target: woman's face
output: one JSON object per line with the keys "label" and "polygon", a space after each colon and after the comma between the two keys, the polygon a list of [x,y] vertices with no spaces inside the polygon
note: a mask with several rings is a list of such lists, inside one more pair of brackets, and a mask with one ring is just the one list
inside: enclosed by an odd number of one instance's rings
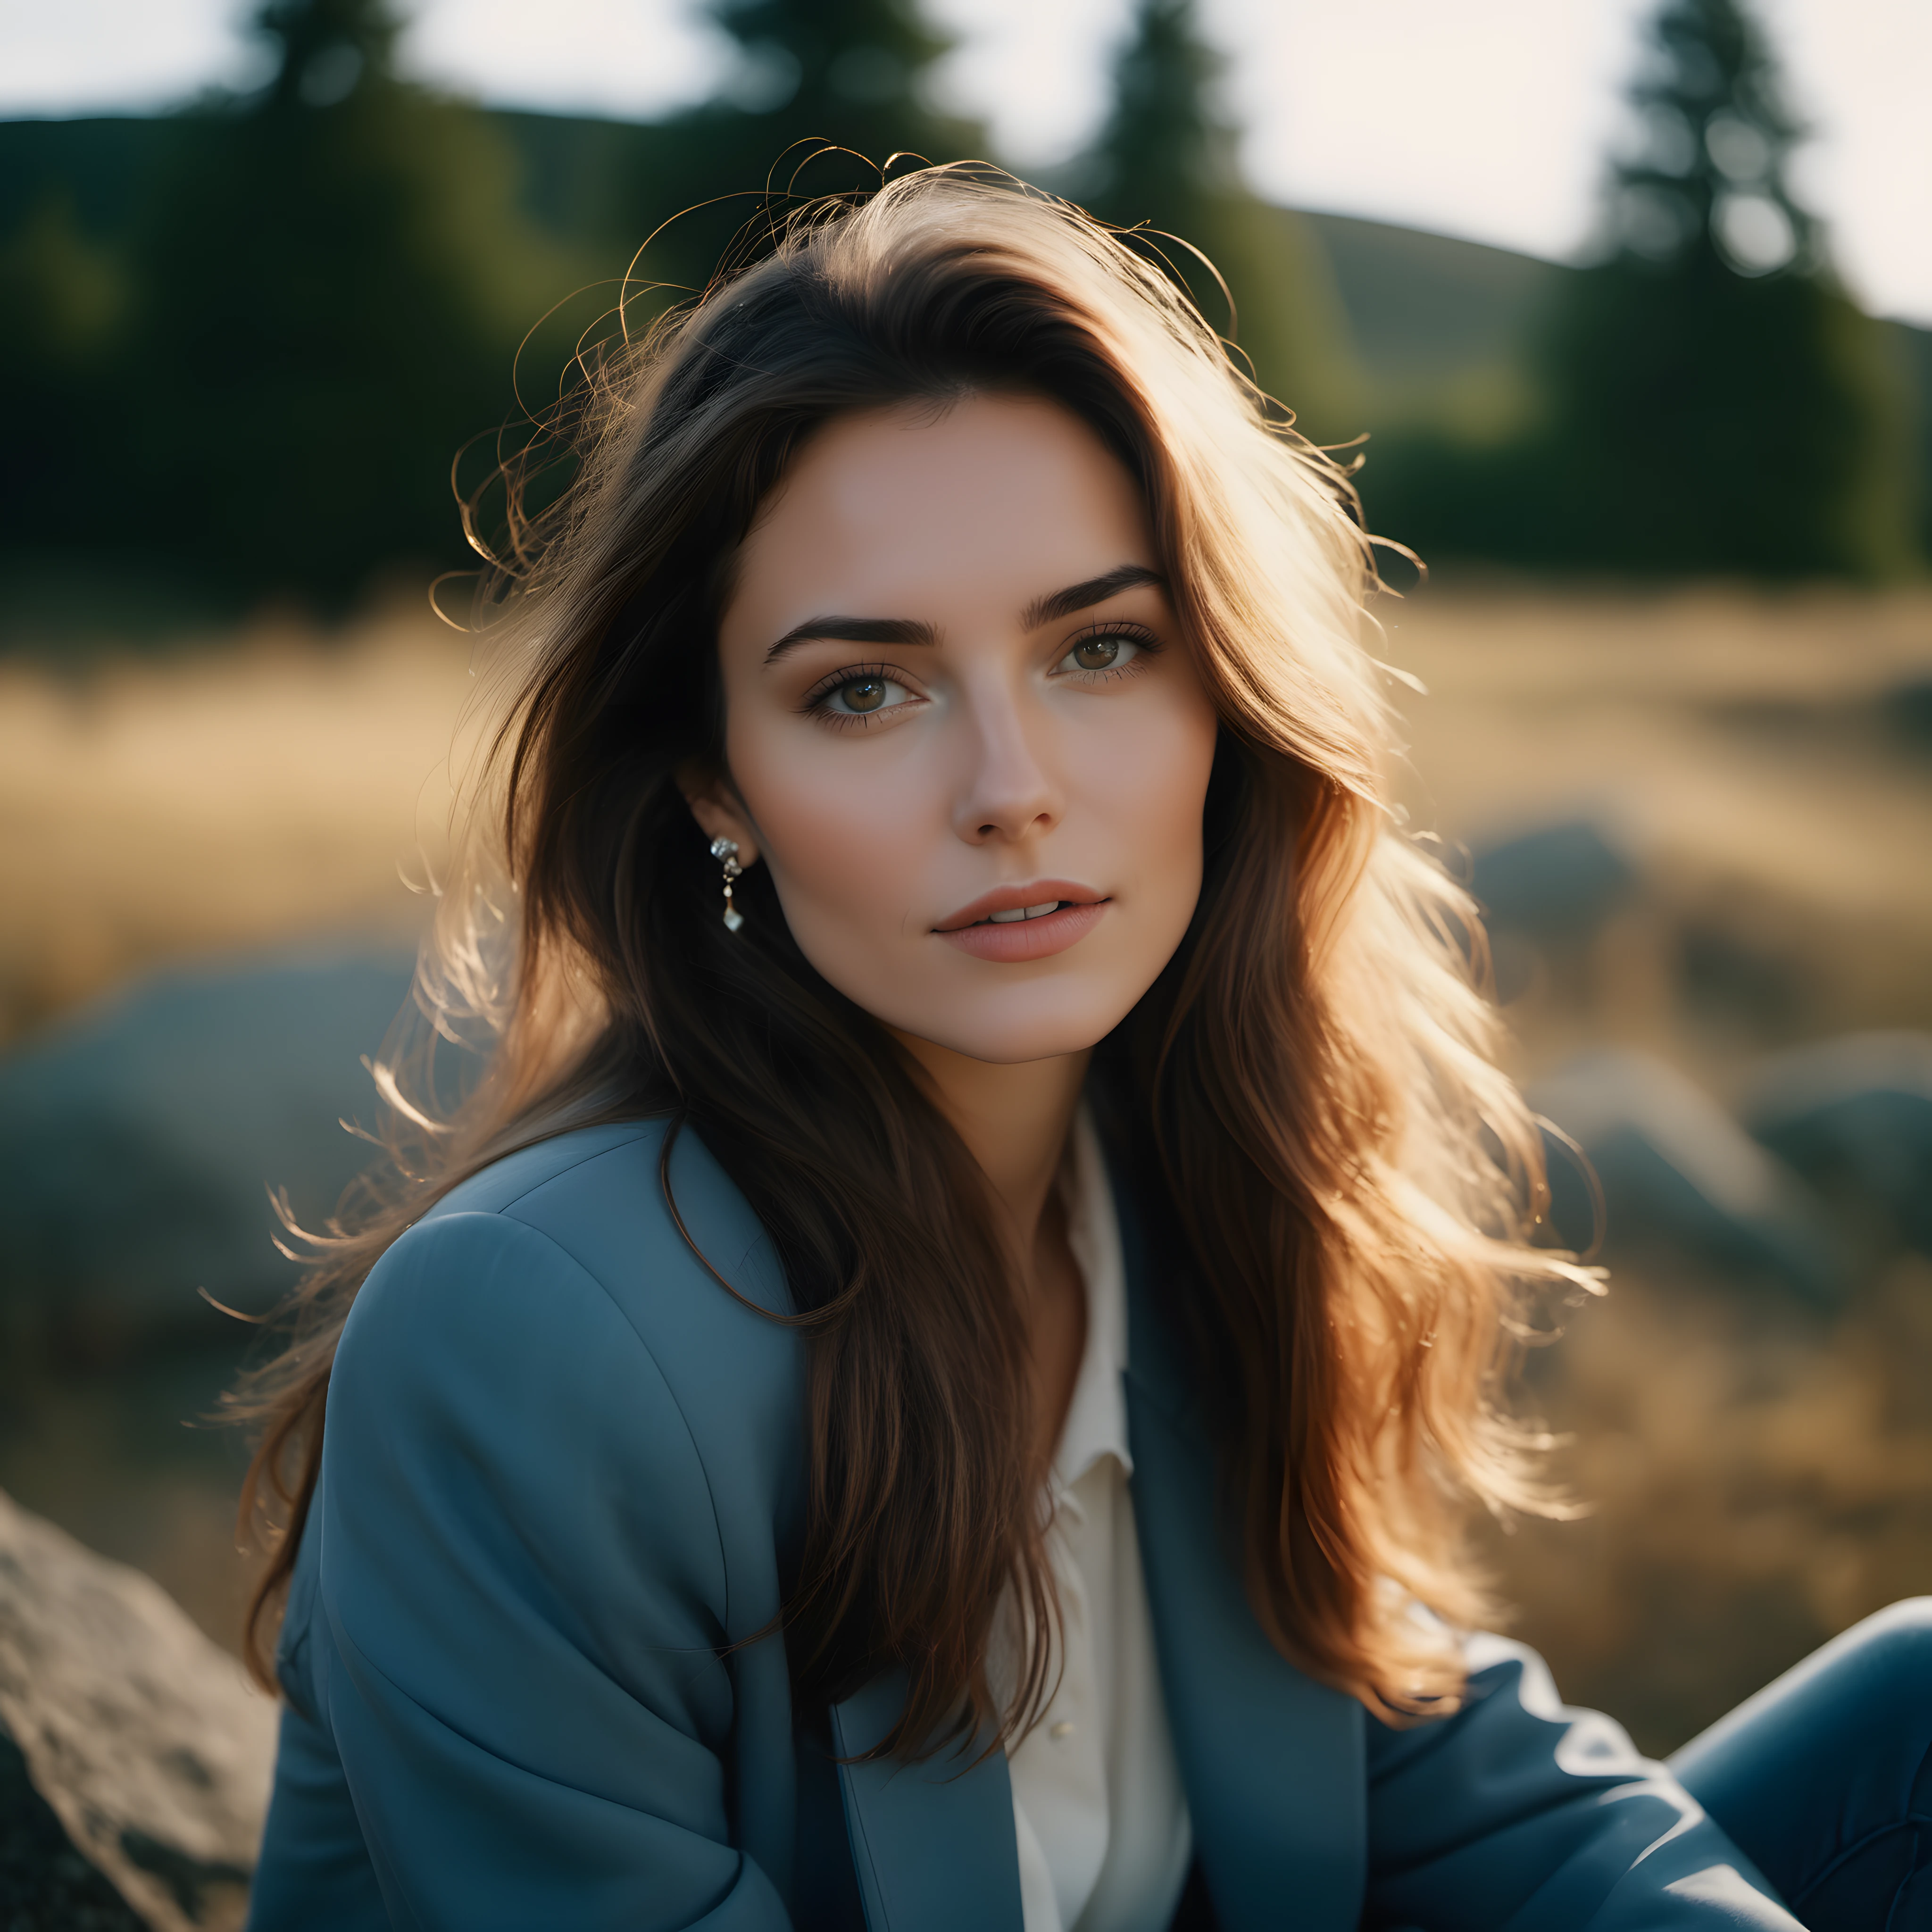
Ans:
{"label": "woman's face", "polygon": [[736,838],[744,862],[766,864],[796,943],[825,980],[893,1030],[986,1062],[1031,1061],[1088,1048],[1131,1010],[1175,950],[1197,903],[1204,808],[1217,722],[1170,609],[1137,487],[1118,459],[1072,414],[1043,399],[980,395],[944,411],[896,408],[838,419],[808,445],[748,538],[720,636],[730,786],[695,791],[692,805],[706,832]]}

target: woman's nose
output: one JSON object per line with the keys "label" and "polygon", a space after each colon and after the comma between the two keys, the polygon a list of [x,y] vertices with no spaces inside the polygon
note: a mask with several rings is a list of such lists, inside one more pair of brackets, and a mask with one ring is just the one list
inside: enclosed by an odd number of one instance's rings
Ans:
{"label": "woman's nose", "polygon": [[1016,841],[1051,830],[1064,813],[1061,787],[1050,769],[1049,722],[1045,718],[1028,718],[1010,694],[977,694],[960,721],[967,737],[967,768],[955,808],[956,830],[967,842]]}

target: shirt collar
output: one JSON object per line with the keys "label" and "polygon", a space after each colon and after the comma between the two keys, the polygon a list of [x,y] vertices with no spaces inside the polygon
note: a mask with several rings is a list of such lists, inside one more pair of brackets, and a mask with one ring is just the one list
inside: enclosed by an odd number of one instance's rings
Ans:
{"label": "shirt collar", "polygon": [[1121,1378],[1127,1364],[1127,1329],[1124,1263],[1118,1219],[1106,1163],[1090,1114],[1084,1103],[1076,1117],[1071,1141],[1071,1160],[1064,1183],[1070,1246],[1084,1279],[1087,1297],[1086,1341],[1075,1388],[1054,1457],[1053,1476],[1058,1488],[1071,1487],[1105,1456],[1112,1454],[1130,1477],[1134,1466],[1128,1446],[1126,1407]]}

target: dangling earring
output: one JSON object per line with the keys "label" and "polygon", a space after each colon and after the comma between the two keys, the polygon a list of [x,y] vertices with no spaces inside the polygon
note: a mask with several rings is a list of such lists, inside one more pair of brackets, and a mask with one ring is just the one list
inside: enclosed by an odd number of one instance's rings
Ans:
{"label": "dangling earring", "polygon": [[736,932],[743,924],[743,916],[734,908],[732,883],[741,876],[743,870],[736,857],[740,848],[735,841],[722,836],[712,840],[710,849],[712,856],[722,862],[724,908],[722,922],[728,931]]}

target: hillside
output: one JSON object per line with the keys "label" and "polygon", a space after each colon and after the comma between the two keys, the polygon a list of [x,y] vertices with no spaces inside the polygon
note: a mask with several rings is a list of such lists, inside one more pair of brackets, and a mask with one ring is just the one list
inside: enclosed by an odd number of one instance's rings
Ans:
{"label": "hillside", "polygon": [[[1533,356],[1539,322],[1574,271],[1509,250],[1359,218],[1322,213],[1306,218],[1298,245],[1325,250],[1360,376],[1343,411],[1343,435],[1364,430],[1378,436],[1384,461],[1410,433],[1494,446],[1534,418],[1540,404]],[[561,348],[602,304],[599,284],[621,273],[640,242],[669,220],[645,272],[677,286],[701,284],[761,184],[730,182],[724,123],[700,108],[670,120],[647,124],[518,112],[478,112],[477,138],[514,202],[503,217],[510,312],[519,310],[524,278],[531,320],[574,286],[590,290],[551,330]],[[152,184],[166,177],[182,118],[166,116],[0,122],[0,293],[22,277],[27,290],[54,260],[94,307],[127,319],[124,262]],[[1888,332],[1918,412],[1912,434],[1922,476],[1932,472],[1932,332],[1892,323]],[[15,342],[0,320],[0,344],[8,344],[4,380],[61,422],[55,398],[36,398],[44,382],[73,387],[79,370],[38,367],[55,352]]]}
{"label": "hillside", "polygon": [[[1538,308],[1565,272],[1559,266],[1504,250],[1358,218],[1319,214],[1310,218],[1331,261],[1360,358],[1375,378],[1400,382],[1508,362],[1521,354]],[[487,117],[515,152],[521,211],[541,230],[578,246],[628,252],[656,226],[706,194],[758,184],[697,182],[680,152],[704,119],[644,124],[502,110]],[[110,249],[124,238],[166,150],[172,117],[0,121],[0,248],[50,201],[62,202],[86,240]]]}
{"label": "hillside", "polygon": [[1307,216],[1327,251],[1352,329],[1356,353],[1373,377],[1403,381],[1516,361],[1526,352],[1537,316],[1568,272],[1560,266],[1499,248],[1360,218],[1318,213]]}
{"label": "hillside", "polygon": [[[1368,377],[1373,400],[1405,413],[1426,408],[1430,393],[1449,387],[1470,392],[1483,380],[1526,382],[1538,322],[1571,272],[1567,266],[1485,244],[1360,218],[1317,213],[1304,217],[1322,238],[1348,319],[1356,354]],[[1918,399],[1917,442],[1925,454],[1923,473],[1932,476],[1932,330],[1893,321],[1886,325]]]}

